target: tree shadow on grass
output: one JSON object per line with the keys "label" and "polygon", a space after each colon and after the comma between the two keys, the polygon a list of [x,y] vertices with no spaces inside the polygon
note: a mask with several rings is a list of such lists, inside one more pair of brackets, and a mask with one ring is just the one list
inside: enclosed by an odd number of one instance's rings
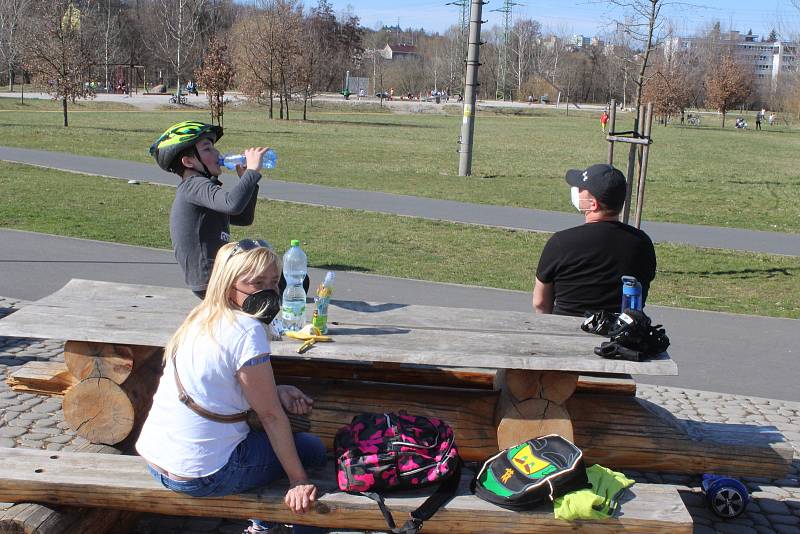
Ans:
{"label": "tree shadow on grass", "polygon": [[371,269],[365,267],[342,264],[325,263],[317,265],[312,266],[316,268],[336,271],[364,272],[371,272]]}
{"label": "tree shadow on grass", "polygon": [[[64,129],[64,134],[74,129],[83,130],[92,130],[117,133],[136,133],[153,134],[161,130],[151,129],[141,129],[143,128],[119,130],[119,128],[92,126],[75,125],[71,124],[69,127]],[[281,131],[271,131],[267,132],[263,131],[243,130],[229,130],[238,134],[270,135],[293,136],[300,136],[303,132]],[[31,124],[4,123],[0,123],[0,128],[7,127],[23,127],[28,128]]]}
{"label": "tree shadow on grass", "polygon": [[791,277],[794,276],[794,269],[786,268],[775,268],[755,269],[749,268],[747,269],[716,271],[706,270],[685,271],[675,270],[665,270],[659,269],[659,274],[690,275],[696,275],[702,277],[728,277],[732,276],[741,279],[768,278],[775,278],[781,276]]}
{"label": "tree shadow on grass", "polygon": [[312,124],[322,124],[354,126],[364,127],[365,126],[390,127],[397,128],[405,128],[438,129],[443,128],[444,126],[421,124],[404,124],[384,122],[354,121],[348,121],[329,119],[311,119],[304,122]]}

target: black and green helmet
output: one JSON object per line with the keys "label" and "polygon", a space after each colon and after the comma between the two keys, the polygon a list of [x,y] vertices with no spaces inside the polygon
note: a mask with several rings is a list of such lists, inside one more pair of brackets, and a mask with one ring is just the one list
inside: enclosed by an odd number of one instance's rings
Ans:
{"label": "black and green helmet", "polygon": [[174,165],[178,155],[186,149],[194,146],[201,138],[209,136],[213,137],[215,143],[223,136],[223,127],[195,121],[183,121],[173,125],[164,132],[151,146],[149,152],[155,159],[160,168],[169,172],[176,172]]}

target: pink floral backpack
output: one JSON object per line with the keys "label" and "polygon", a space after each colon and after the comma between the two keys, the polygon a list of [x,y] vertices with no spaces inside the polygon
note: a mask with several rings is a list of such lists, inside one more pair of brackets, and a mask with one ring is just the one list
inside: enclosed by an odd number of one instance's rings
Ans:
{"label": "pink floral backpack", "polygon": [[[461,461],[457,451],[452,428],[440,419],[409,415],[404,413],[364,413],[354,417],[349,425],[342,427],[337,433],[334,440],[338,486],[341,490],[365,495],[377,502],[392,532],[415,533],[421,528],[422,522],[428,519],[456,492],[460,478]],[[379,492],[390,490],[414,489],[440,482],[440,486],[411,516],[404,526],[398,530]]]}

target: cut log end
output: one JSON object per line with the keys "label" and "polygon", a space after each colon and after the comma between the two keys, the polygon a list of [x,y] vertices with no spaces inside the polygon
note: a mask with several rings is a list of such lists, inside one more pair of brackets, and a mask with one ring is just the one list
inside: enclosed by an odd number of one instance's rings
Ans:
{"label": "cut log end", "polygon": [[106,378],[90,378],[82,381],[67,391],[63,401],[64,419],[76,433],[91,442],[112,445],[118,443],[127,437],[134,425],[135,411],[133,404],[123,389],[111,380]]}
{"label": "cut log end", "polygon": [[561,404],[570,398],[575,391],[578,380],[578,375],[570,373],[514,369],[498,370],[495,380],[495,389],[501,390],[510,395],[512,399],[516,402],[539,398],[549,400]]}
{"label": "cut log end", "polygon": [[558,434],[569,440],[574,441],[572,423],[568,412],[564,406],[544,399],[531,399],[508,407],[499,422],[497,429],[497,439],[499,449],[505,449],[527,440],[550,434]]}
{"label": "cut log end", "polygon": [[66,341],[64,352],[64,359],[68,370],[79,380],[92,377],[102,377],[107,378],[118,384],[122,384],[131,374],[135,366],[139,366],[161,350],[157,347],[113,344],[78,341]]}

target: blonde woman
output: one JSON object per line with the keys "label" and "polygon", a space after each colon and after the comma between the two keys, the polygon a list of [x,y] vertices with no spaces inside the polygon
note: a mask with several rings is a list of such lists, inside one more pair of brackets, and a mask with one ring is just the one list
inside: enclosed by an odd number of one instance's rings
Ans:
{"label": "blonde woman", "polygon": [[[165,347],[165,369],[136,446],[137,452],[147,460],[151,475],[167,488],[196,497],[222,496],[264,486],[285,475],[290,480],[284,503],[299,515],[309,510],[317,495],[317,488],[307,477],[304,467],[322,467],[326,459],[325,447],[316,435],[305,433],[292,434],[286,412],[301,414],[310,412],[313,401],[294,386],[276,385],[271,366],[268,324],[277,313],[279,300],[277,289],[281,271],[280,260],[264,241],[248,239],[224,245],[217,254],[205,299],[193,309]],[[241,415],[252,407],[266,431],[252,431]],[[256,519],[246,532],[265,531],[269,526]],[[323,532],[318,528],[296,525],[294,534]]]}

